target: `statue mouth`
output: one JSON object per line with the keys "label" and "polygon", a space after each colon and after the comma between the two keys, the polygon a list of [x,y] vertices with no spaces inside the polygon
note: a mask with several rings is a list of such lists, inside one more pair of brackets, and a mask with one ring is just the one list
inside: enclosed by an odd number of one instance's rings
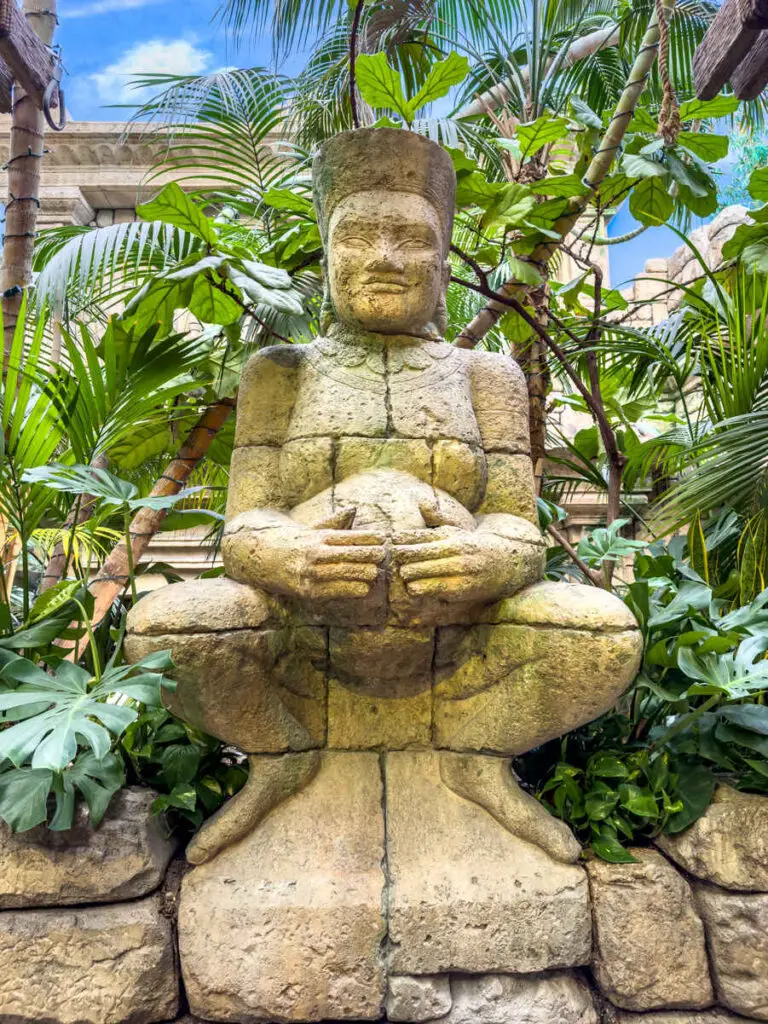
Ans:
{"label": "statue mouth", "polygon": [[377,294],[401,294],[407,290],[407,285],[401,281],[382,278],[374,278],[365,282],[366,291],[367,290]]}

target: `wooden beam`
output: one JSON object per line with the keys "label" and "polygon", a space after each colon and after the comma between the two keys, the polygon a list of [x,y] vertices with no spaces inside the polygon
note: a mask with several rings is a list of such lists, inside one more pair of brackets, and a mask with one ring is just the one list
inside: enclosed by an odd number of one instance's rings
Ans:
{"label": "wooden beam", "polygon": [[[43,108],[43,95],[56,70],[56,62],[52,53],[41,41],[28,23],[22,11],[17,7],[16,0],[0,0],[0,55],[12,77],[28,94],[39,109]],[[58,104],[58,91],[55,91],[51,104],[52,108]]]}
{"label": "wooden beam", "polygon": [[10,113],[12,108],[12,98],[13,76],[6,64],[0,58],[0,113]]}
{"label": "wooden beam", "polygon": [[763,30],[749,52],[731,76],[731,84],[735,94],[740,100],[755,100],[768,86],[768,30]]}
{"label": "wooden beam", "polygon": [[768,0],[726,0],[710,26],[704,38],[695,53],[693,65],[695,90],[698,97],[705,100],[713,98],[719,93],[758,40],[761,30],[768,28]]}

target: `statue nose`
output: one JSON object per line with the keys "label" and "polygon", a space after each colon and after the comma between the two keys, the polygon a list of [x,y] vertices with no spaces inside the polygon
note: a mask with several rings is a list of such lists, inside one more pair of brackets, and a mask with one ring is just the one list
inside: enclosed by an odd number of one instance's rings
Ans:
{"label": "statue nose", "polygon": [[369,265],[369,270],[393,270],[398,271],[402,269],[402,261],[397,252],[393,247],[387,246],[379,246],[371,255],[371,259]]}

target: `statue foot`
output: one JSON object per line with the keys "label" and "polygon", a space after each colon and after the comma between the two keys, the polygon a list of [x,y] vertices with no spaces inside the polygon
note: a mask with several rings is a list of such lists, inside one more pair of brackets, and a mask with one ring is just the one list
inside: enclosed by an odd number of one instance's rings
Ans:
{"label": "statue foot", "polygon": [[320,763],[319,751],[311,751],[278,755],[249,755],[250,773],[244,787],[210,818],[187,846],[186,855],[189,864],[198,865],[209,861],[224,849],[246,837],[270,811],[284,800],[306,786],[316,776]]}
{"label": "statue foot", "polygon": [[476,754],[466,754],[443,751],[441,755],[441,776],[444,783],[458,795],[481,806],[512,834],[537,846],[554,859],[563,863],[574,863],[580,857],[581,847],[568,826],[554,817],[534,798],[523,791],[513,777],[509,759]]}

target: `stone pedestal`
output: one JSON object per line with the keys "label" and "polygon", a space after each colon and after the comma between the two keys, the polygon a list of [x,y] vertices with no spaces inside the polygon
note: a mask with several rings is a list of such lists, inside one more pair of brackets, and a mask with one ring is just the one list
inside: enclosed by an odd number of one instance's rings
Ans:
{"label": "stone pedestal", "polygon": [[180,960],[192,1013],[207,1019],[253,1024],[269,1021],[379,1020],[389,1005],[398,1020],[432,1020],[451,1012],[450,1021],[469,1022],[476,1000],[495,1008],[487,1023],[523,1020],[592,1024],[582,988],[564,975],[542,976],[536,985],[551,994],[552,1005],[573,1007],[559,1017],[515,1017],[512,1007],[532,1002],[523,981],[461,982],[458,1000],[452,975],[526,974],[587,964],[592,946],[586,875],[581,867],[557,863],[535,846],[514,837],[483,808],[453,793],[441,780],[439,751],[362,752],[332,751],[324,753],[315,779],[272,811],[252,834],[185,876],[179,919]]}

